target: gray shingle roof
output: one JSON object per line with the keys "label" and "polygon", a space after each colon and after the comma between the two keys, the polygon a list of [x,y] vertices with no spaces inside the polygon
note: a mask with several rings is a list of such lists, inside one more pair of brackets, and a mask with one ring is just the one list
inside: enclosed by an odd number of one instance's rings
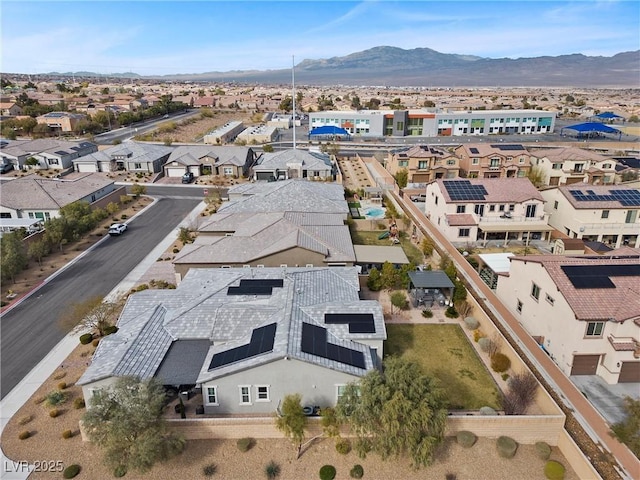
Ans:
{"label": "gray shingle roof", "polygon": [[[111,376],[134,375],[144,378],[161,375],[175,384],[197,383],[191,381],[197,368],[199,383],[286,356],[359,376],[374,368],[374,359],[370,347],[357,341],[367,339],[385,340],[386,336],[382,309],[377,301],[359,301],[359,284],[355,267],[332,268],[286,268],[191,269],[176,290],[147,290],[130,296],[119,319],[119,331],[103,339],[97,349],[92,362],[78,382],[83,385]],[[365,369],[301,352],[301,335],[302,321],[328,328],[328,341],[362,352],[365,358]],[[214,354],[247,343],[254,328],[276,322],[277,327],[272,351],[209,370],[210,361]],[[324,325],[324,313],[372,313],[376,330],[374,334],[350,334],[346,325]],[[243,279],[283,279],[283,287],[272,288],[272,295],[227,295],[227,287],[238,284]],[[197,352],[184,356],[184,363],[172,351],[174,346],[178,351],[189,344],[179,345],[174,341],[199,340],[210,343],[206,357],[202,358],[203,345],[197,342]]]}
{"label": "gray shingle roof", "polygon": [[265,153],[254,167],[254,171],[271,171],[278,169],[286,171],[289,164],[301,164],[305,170],[324,170],[331,169],[331,162],[328,154],[311,152],[304,150],[292,149],[279,152]]}

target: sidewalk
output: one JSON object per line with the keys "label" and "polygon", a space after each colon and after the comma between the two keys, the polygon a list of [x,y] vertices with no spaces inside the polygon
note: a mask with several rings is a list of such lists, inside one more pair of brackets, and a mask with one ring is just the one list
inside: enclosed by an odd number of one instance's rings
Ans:
{"label": "sidewalk", "polygon": [[[71,353],[78,344],[78,333],[70,333],[60,342],[49,353],[19,384],[0,401],[0,435],[9,421],[42,384]],[[202,201],[188,216],[129,273],[105,298],[105,300],[113,299],[129,291],[144,274],[155,264],[158,257],[166,251],[177,238],[180,227],[187,226],[193,222],[207,205]],[[32,467],[23,462],[13,461],[7,458],[0,449],[0,460],[2,464],[0,471],[0,480],[19,480],[28,478]],[[49,281],[70,265],[95,248],[101,242],[98,242],[31,290],[20,299],[12,304],[12,308],[37,291],[40,286]],[[135,215],[143,214],[143,210]]]}

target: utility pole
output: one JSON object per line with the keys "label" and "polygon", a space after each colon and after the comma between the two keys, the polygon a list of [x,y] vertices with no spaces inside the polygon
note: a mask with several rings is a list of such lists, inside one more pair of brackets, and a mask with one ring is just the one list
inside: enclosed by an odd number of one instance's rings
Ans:
{"label": "utility pole", "polygon": [[293,55],[292,58],[292,100],[293,122],[293,149],[296,150],[296,106],[295,77],[295,60]]}

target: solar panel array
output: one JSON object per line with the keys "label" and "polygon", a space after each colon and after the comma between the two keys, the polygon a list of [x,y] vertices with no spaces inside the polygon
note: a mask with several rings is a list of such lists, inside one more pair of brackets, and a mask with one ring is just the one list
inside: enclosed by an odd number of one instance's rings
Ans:
{"label": "solar panel array", "polygon": [[327,342],[327,331],[325,328],[303,322],[302,327],[302,335],[301,348],[302,352],[318,356],[362,369],[365,369],[365,364],[364,355],[362,352],[333,344]]}
{"label": "solar panel array", "polygon": [[373,314],[369,313],[352,314],[332,313],[333,314],[328,313],[324,315],[325,324],[348,324],[349,328],[349,333],[375,333],[375,326]]}
{"label": "solar panel array", "polygon": [[230,286],[227,290],[227,295],[271,295],[273,287],[283,287],[283,279],[241,279],[239,286]]}
{"label": "solar panel array", "polygon": [[474,154],[479,154],[479,150],[475,147],[471,147],[470,146],[469,151]]}
{"label": "solar panel array", "polygon": [[525,151],[525,149],[522,145],[516,144],[492,144],[491,147],[494,148],[504,151]]}
{"label": "solar panel array", "polygon": [[625,276],[640,276],[640,264],[626,264],[624,265],[569,265],[561,266],[562,270],[576,289],[597,288],[597,289],[610,288],[615,288],[615,284],[611,281],[610,277]]}
{"label": "solar panel array", "polygon": [[209,366],[209,370],[233,363],[265,353],[272,351],[273,349],[277,323],[273,323],[253,330],[250,343],[219,353],[214,355]]}
{"label": "solar panel array", "polygon": [[640,190],[636,189],[621,190],[617,189],[610,189],[608,194],[597,194],[592,190],[586,190],[586,193],[578,189],[568,190],[575,200],[581,202],[590,202],[594,201],[598,202],[607,201],[616,201],[625,206],[640,206]]}
{"label": "solar panel array", "polygon": [[469,180],[444,180],[443,182],[449,196],[452,201],[471,200],[485,200],[487,192],[484,186],[480,185],[472,185]]}

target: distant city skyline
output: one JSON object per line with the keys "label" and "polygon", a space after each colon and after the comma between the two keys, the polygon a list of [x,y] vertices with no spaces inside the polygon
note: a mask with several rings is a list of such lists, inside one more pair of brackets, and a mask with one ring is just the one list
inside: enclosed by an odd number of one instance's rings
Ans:
{"label": "distant city skyline", "polygon": [[576,53],[606,56],[640,49],[640,6],[635,0],[527,1],[520,2],[416,1],[256,1],[141,1],[113,2],[74,1],[69,2],[24,0],[18,1],[1,2],[1,71],[7,73],[35,73],[89,71],[103,74],[133,72],[143,75],[187,74],[215,71],[283,69],[291,66],[293,55],[296,64],[306,59],[320,59],[343,56],[378,46],[391,46],[405,49],[428,48],[444,53],[475,55],[488,58],[552,56]]}

